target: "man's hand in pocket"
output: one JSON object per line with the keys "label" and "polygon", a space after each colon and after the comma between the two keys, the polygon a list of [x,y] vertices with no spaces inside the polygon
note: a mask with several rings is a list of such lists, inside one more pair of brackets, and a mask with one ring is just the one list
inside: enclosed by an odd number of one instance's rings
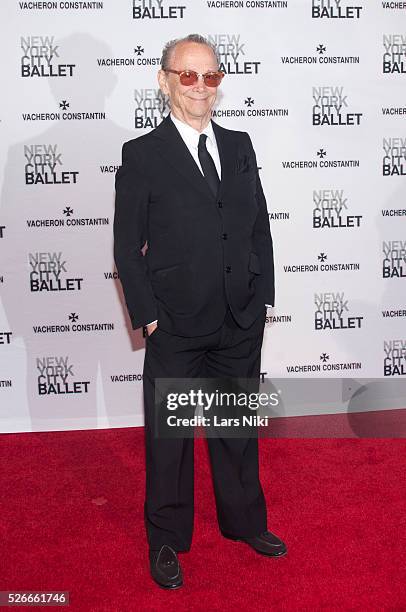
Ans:
{"label": "man's hand in pocket", "polygon": [[155,322],[148,324],[146,327],[148,335],[149,336],[156,330],[157,326],[157,322]]}

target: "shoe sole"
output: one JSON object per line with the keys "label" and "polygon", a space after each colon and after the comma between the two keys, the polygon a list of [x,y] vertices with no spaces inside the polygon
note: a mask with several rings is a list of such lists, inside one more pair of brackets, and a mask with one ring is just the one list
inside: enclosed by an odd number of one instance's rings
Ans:
{"label": "shoe sole", "polygon": [[286,550],[283,552],[274,554],[261,551],[255,548],[243,540],[242,539],[227,535],[223,534],[222,534],[226,539],[230,539],[230,540],[243,543],[250,547],[253,550],[259,554],[260,554],[264,556],[276,558],[285,556],[286,555],[288,551]]}
{"label": "shoe sole", "polygon": [[161,588],[167,590],[175,590],[183,586],[183,581],[179,583],[177,583],[173,585],[163,585],[153,578],[153,581]]}
{"label": "shoe sole", "polygon": [[258,550],[251,547],[257,554],[261,554],[261,555],[274,558],[279,558],[287,555],[287,550],[281,553],[275,554],[271,554],[264,552]]}
{"label": "shoe sole", "polygon": [[182,587],[183,585],[183,583],[176,585],[168,586],[162,585],[159,583],[155,581],[156,584],[161,588],[167,590],[176,590]]}

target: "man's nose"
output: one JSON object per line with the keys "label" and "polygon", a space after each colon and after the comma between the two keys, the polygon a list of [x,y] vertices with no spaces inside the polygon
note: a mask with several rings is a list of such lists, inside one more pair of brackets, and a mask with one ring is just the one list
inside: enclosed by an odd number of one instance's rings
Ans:
{"label": "man's nose", "polygon": [[198,75],[197,81],[195,85],[196,87],[200,89],[204,89],[206,86],[204,82],[204,78],[203,75]]}

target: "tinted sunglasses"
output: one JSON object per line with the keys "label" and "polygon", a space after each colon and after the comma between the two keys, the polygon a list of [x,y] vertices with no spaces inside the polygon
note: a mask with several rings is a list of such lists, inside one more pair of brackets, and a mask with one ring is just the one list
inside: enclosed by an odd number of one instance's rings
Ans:
{"label": "tinted sunglasses", "polygon": [[169,69],[165,69],[165,72],[173,73],[179,75],[180,79],[180,83],[185,86],[189,86],[195,84],[198,80],[199,76],[202,76],[204,81],[205,85],[209,87],[218,87],[222,80],[225,75],[225,73],[221,71],[208,72],[204,74],[200,74],[194,71],[190,70],[186,70],[180,71]]}

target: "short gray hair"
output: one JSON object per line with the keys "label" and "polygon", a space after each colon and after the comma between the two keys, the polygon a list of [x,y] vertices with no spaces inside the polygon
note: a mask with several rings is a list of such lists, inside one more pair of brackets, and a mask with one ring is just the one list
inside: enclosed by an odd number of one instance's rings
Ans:
{"label": "short gray hair", "polygon": [[175,48],[178,44],[186,42],[191,42],[200,44],[205,45],[210,48],[213,52],[217,62],[218,66],[220,65],[220,57],[216,47],[213,43],[203,36],[199,34],[189,34],[188,36],[181,38],[171,40],[166,43],[164,47],[162,52],[161,63],[161,69],[164,70],[169,68],[169,62]]}

